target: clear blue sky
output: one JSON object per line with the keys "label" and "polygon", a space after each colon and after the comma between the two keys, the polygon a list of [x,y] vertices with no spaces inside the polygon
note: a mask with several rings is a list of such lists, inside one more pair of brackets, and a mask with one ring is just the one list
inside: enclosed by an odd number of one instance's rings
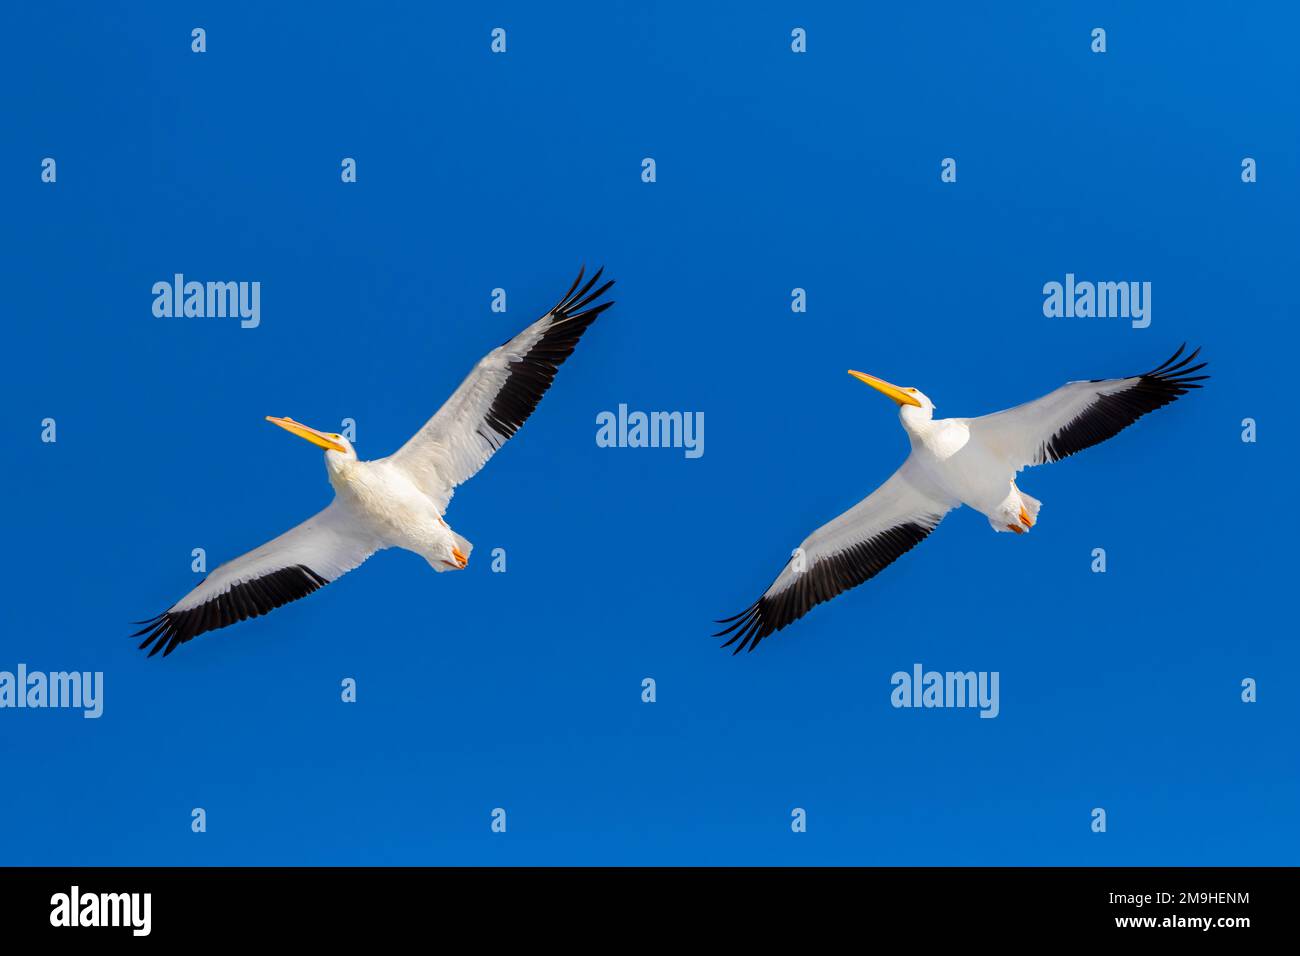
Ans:
{"label": "clear blue sky", "polygon": [[[1169,18],[1131,4],[965,5],[506,3],[475,13],[454,5],[133,4],[121,11],[52,2],[8,9],[0,59],[5,75],[3,416],[7,515],[0,669],[104,671],[105,714],[0,709],[0,864],[517,863],[1229,864],[1298,862],[1293,473],[1297,169],[1295,13],[1191,4]],[[191,548],[220,563],[309,516],[331,497],[319,452],[262,421],[270,413],[329,428],[354,417],[361,457],[386,456],[422,424],[477,359],[558,298],[581,262],[607,265],[618,304],[593,327],[526,428],[453,500],[448,520],[478,548],[468,572],[436,575],[417,556],[390,551],[306,601],[147,661],[125,634],[192,588]],[[1204,345],[1214,380],[1100,448],[1020,478],[1045,507],[1032,534],[998,535],[966,509],[889,571],[739,659],[717,649],[710,621],[755,599],[803,535],[874,489],[907,453],[892,404],[843,373],[852,366],[928,392],[942,415],[978,415],[1037,396],[1068,380],[1135,373],[1157,364],[1183,340]],[[914,665],[1000,672],[1001,715],[892,709],[889,676]],[[193,279],[261,281],[261,325],[153,317],[150,287],[178,271]],[[1043,317],[1041,286],[1065,277],[1152,282],[1153,324]],[[618,408],[704,412],[706,453],[596,447],[596,414]],[[808,54],[789,51],[793,27],[808,29]],[[340,183],[341,158],[358,160],[358,183]],[[508,833],[489,832],[492,808],[507,809]],[[1108,833],[1090,832],[1091,808],[1107,809]],[[1240,441],[1242,418],[1258,419],[1258,443]],[[958,160],[958,182],[940,183],[942,158]],[[339,701],[342,678],[358,681],[358,703]],[[808,833],[790,832],[792,808],[807,809]],[[1239,701],[1244,677],[1258,680],[1259,702]],[[489,311],[494,287],[507,289],[509,312]],[[57,444],[39,441],[43,418],[57,419]],[[507,54],[488,51],[496,26],[507,29]],[[207,29],[207,53],[189,51],[194,26]],[[1258,183],[1240,182],[1245,156],[1258,160]],[[207,810],[208,833],[190,832],[193,807]],[[808,312],[791,313],[792,288],[807,289]],[[45,156],[58,160],[56,184],[39,181]],[[642,678],[657,680],[658,702],[641,703]],[[1090,53],[1090,29],[1101,26],[1109,50]],[[657,183],[640,181],[642,158],[657,160]],[[495,547],[507,549],[507,573],[489,571]],[[1105,575],[1088,568],[1096,547],[1109,556]]]}

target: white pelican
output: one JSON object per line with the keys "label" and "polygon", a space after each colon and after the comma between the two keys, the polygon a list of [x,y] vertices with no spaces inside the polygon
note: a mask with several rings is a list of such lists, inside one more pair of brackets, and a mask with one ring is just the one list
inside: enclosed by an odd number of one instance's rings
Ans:
{"label": "white pelican", "polygon": [[807,537],[763,596],[739,614],[716,623],[730,625],[714,636],[731,636],[723,647],[739,642],[734,652],[755,647],[765,638],[791,624],[816,606],[870,579],[929,535],[949,511],[965,503],[986,516],[994,531],[1023,534],[1035,525],[1041,503],[1016,487],[1015,476],[1026,467],[1054,462],[1109,439],[1144,415],[1174,401],[1209,376],[1193,375],[1208,363],[1192,364],[1200,349],[1178,361],[1186,346],[1181,346],[1169,360],[1150,372],[1127,378],[1071,382],[1042,397],[1008,410],[976,418],[933,419],[934,403],[916,388],[901,388],[870,375],[850,370],[850,374],[893,399],[900,407],[900,420],[911,442],[911,452],[901,467],[881,486],[861,502]]}
{"label": "white pelican", "polygon": [[488,460],[527,420],[589,325],[614,302],[594,302],[614,284],[611,280],[593,290],[603,271],[599,270],[580,290],[582,270],[564,298],[544,316],[483,358],[438,411],[399,451],[386,458],[361,462],[346,437],[313,429],[290,418],[267,417],[269,421],[324,449],[325,466],[336,497],[323,511],[262,546],[215,569],[199,586],[146,625],[132,637],[145,636],[141,648],[166,654],[200,634],[255,617],[307,595],[352,570],[378,550],[399,546],[423,556],[436,571],[465,568],[473,546],[442,519],[455,488],[476,474]]}

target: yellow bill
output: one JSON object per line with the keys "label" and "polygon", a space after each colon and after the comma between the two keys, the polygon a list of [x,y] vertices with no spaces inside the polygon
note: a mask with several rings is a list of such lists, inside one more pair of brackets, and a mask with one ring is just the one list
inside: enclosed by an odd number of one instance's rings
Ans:
{"label": "yellow bill", "polygon": [[853,370],[847,370],[849,374],[879,391],[892,399],[900,405],[909,405],[921,407],[921,403],[906,391],[890,383],[871,375]]}
{"label": "yellow bill", "polygon": [[337,435],[324,433],[297,422],[291,418],[267,416],[266,420],[320,447],[345,453],[345,448],[335,440]]}

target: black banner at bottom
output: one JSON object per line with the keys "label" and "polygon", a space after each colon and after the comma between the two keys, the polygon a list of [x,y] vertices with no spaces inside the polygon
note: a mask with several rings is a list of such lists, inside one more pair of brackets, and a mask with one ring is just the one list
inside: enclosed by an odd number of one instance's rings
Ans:
{"label": "black banner at bottom", "polygon": [[94,943],[116,936],[210,943],[283,936],[334,943],[473,926],[492,935],[610,939],[610,930],[636,936],[692,927],[691,933],[724,933],[735,942],[778,928],[863,933],[922,933],[926,939],[963,935],[972,940],[1077,938],[1082,935],[1182,940],[1195,935],[1227,944],[1259,931],[1271,936],[1287,929],[1299,871],[1287,868],[515,868],[339,868],[0,868],[0,921],[7,939],[36,935]]}

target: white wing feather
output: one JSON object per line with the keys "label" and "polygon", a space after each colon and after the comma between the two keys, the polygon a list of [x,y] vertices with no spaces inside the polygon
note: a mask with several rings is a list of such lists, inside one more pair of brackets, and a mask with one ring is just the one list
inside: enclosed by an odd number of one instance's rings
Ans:
{"label": "white wing feather", "polygon": [[731,625],[716,636],[733,635],[723,646],[738,642],[735,652],[754,648],[762,639],[792,623],[817,605],[868,580],[924,539],[959,502],[927,487],[910,459],[870,496],[809,535],[762,597],[739,615],[717,622]]}
{"label": "white wing feather", "polygon": [[1169,360],[1150,372],[1125,378],[1071,382],[1042,397],[1005,411],[966,420],[972,436],[1017,470],[1056,461],[1109,439],[1144,415],[1176,400],[1189,390],[1196,388],[1209,376],[1192,374],[1206,367],[1207,362],[1191,365],[1201,350],[1197,349],[1178,362],[1186,346],[1179,348]]}
{"label": "white wing feather", "polygon": [[220,565],[198,586],[174,604],[169,611],[185,611],[203,604],[237,585],[286,568],[304,566],[329,583],[356,567],[385,545],[343,505],[336,500],[308,520],[255,549]]}
{"label": "white wing feather", "polygon": [[614,283],[608,282],[592,291],[604,270],[598,270],[581,290],[582,271],[564,298],[547,314],[483,357],[435,415],[387,461],[405,470],[423,492],[434,499],[443,513],[456,487],[477,473],[494,453],[522,426],[550,385],[558,369],[592,321],[614,302],[592,303]]}
{"label": "white wing feather", "polygon": [[1136,386],[1139,377],[1120,379],[1071,382],[1039,398],[1004,411],[967,420],[973,438],[982,442],[1017,470],[1053,461],[1046,451],[1047,443],[1096,404],[1099,397],[1118,393]]}
{"label": "white wing feather", "polygon": [[202,583],[161,614],[143,623],[145,627],[132,636],[145,638],[140,649],[151,648],[150,657],[162,650],[165,656],[197,635],[270,612],[286,603],[306,596],[363,563],[369,556],[386,545],[337,500],[313,517],[265,544],[214,569]]}

